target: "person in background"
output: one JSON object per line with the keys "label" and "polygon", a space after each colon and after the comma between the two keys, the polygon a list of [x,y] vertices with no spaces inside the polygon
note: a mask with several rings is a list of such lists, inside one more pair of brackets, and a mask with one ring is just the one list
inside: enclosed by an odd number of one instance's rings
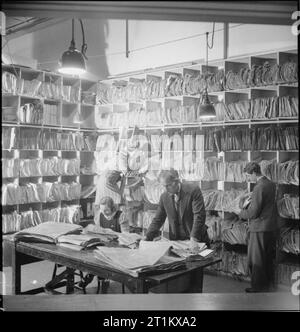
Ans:
{"label": "person in background", "polygon": [[165,187],[166,191],[161,195],[158,208],[156,214],[149,227],[146,233],[145,240],[151,241],[158,236],[167,216],[169,223],[169,236],[170,240],[190,240],[190,249],[195,252],[197,252],[198,242],[205,242],[209,248],[210,243],[205,223],[206,215],[203,197],[199,187],[181,182],[177,171],[173,169],[161,171],[159,175],[159,183]]}
{"label": "person in background", "polygon": [[260,292],[271,291],[273,286],[275,250],[276,241],[277,225],[276,194],[276,187],[274,183],[261,174],[260,164],[254,162],[250,162],[245,166],[244,171],[251,182],[256,182],[251,197],[250,203],[246,208],[244,202],[241,202],[240,208],[242,209],[238,216],[242,219],[249,220],[248,262],[251,278],[251,288],[246,288],[245,292]]}
{"label": "person in background", "polygon": [[95,209],[99,209],[100,211],[98,220],[95,220],[95,223],[96,227],[109,228],[116,232],[129,232],[129,223],[125,215],[122,211],[118,209],[113,200],[111,197],[106,196],[100,199],[100,202],[99,206],[95,206]]}
{"label": "person in background", "polygon": [[[86,231],[97,231],[97,228],[109,228],[116,232],[129,232],[129,223],[126,217],[125,213],[118,209],[111,197],[106,196],[100,199],[100,205],[94,207],[99,210],[99,214],[95,214],[99,216],[99,218],[95,220],[95,224],[91,224],[86,227]],[[93,280],[94,276],[93,274],[87,274],[84,278],[83,284],[79,285],[85,287]],[[109,280],[107,279],[97,278],[102,281],[102,293],[106,293],[109,286]]]}
{"label": "person in background", "polygon": [[101,199],[105,197],[110,197],[113,201],[116,206],[122,203],[122,199],[125,183],[125,178],[123,177],[121,172],[114,170],[107,170],[98,175],[97,177],[95,205],[94,217],[95,223],[98,221],[100,213],[101,212],[99,208]]}

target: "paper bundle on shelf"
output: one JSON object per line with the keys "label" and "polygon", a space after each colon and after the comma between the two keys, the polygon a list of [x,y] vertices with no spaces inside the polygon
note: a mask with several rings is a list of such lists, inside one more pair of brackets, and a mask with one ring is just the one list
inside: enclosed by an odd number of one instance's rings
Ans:
{"label": "paper bundle on shelf", "polygon": [[163,80],[154,80],[150,79],[146,81],[146,87],[145,98],[148,99],[152,99],[165,97],[165,85],[166,81],[162,79]]}
{"label": "paper bundle on shelf", "polygon": [[212,242],[216,242],[221,240],[221,231],[222,219],[220,216],[210,215],[206,215],[206,219],[205,223],[208,228],[207,231],[209,238]]}
{"label": "paper bundle on shelf", "polygon": [[42,82],[42,83],[39,89],[38,93],[42,98],[51,99],[55,99],[57,100],[62,98],[62,86],[59,84],[48,82]]}
{"label": "paper bundle on shelf", "polygon": [[20,228],[21,220],[21,215],[15,211],[9,214],[2,214],[2,233],[5,234],[13,233],[18,231],[22,228]]}
{"label": "paper bundle on shelf", "polygon": [[79,199],[81,190],[81,184],[76,182],[70,183],[58,183],[45,182],[41,183],[28,183],[24,186],[19,186],[15,184],[4,184],[2,187],[2,205],[7,205],[24,204],[38,202],[47,202],[65,200],[70,200]]}
{"label": "paper bundle on shelf", "polygon": [[233,245],[236,244],[242,244],[247,245],[248,243],[248,222],[246,221],[239,220],[238,217],[234,217],[236,218],[227,219],[223,220],[222,225],[222,239],[223,241]]}
{"label": "paper bundle on shelf", "polygon": [[2,86],[3,92],[7,93],[16,94],[17,90],[17,79],[16,75],[6,71],[3,71],[2,76]]}
{"label": "paper bundle on shelf", "polygon": [[300,254],[300,233],[299,228],[294,228],[286,227],[288,228],[284,228],[281,230],[280,237],[281,249],[286,252],[298,255]]}
{"label": "paper bundle on shelf", "polygon": [[20,161],[19,159],[9,158],[11,159],[2,158],[2,177],[5,178],[12,177],[16,177],[19,175],[20,165]]}
{"label": "paper bundle on shelf", "polygon": [[226,105],[225,111],[226,111],[225,115],[225,119],[228,121],[233,120],[250,119],[251,117],[251,111],[250,113],[251,105],[251,100],[241,100],[241,101],[233,103]]}
{"label": "paper bundle on shelf", "polygon": [[20,197],[20,190],[18,185],[14,183],[9,183],[5,184],[2,184],[2,189],[1,202],[2,206],[9,205],[15,205],[19,203]]}
{"label": "paper bundle on shelf", "polygon": [[224,191],[223,202],[222,201],[223,206],[223,210],[227,212],[232,212],[238,214],[240,210],[239,205],[241,198],[247,194],[247,190],[240,190],[232,189],[228,191]]}
{"label": "paper bundle on shelf", "polygon": [[49,125],[60,125],[60,117],[59,106],[57,105],[48,104],[44,103],[43,122],[44,124]]}
{"label": "paper bundle on shelf", "polygon": [[288,184],[299,185],[299,161],[290,160],[279,164],[278,167],[278,182],[281,183]]}
{"label": "paper bundle on shelf", "polygon": [[19,91],[20,94],[29,95],[27,96],[37,97],[38,95],[39,90],[42,83],[41,81],[37,79],[34,79],[30,81],[28,80],[24,80],[23,88],[22,91]]}
{"label": "paper bundle on shelf", "polygon": [[278,164],[275,158],[271,160],[263,160],[259,162],[261,169],[262,174],[266,176],[269,179],[274,182],[277,182],[278,178]]}
{"label": "paper bundle on shelf", "polygon": [[65,85],[62,88],[62,99],[67,102],[74,103],[79,103],[80,101],[80,88],[75,86],[71,86]]}
{"label": "paper bundle on shelf", "polygon": [[298,77],[297,73],[298,69],[297,63],[288,61],[281,65],[276,64],[272,65],[267,61],[261,66],[253,65],[250,70],[247,64],[237,72],[229,70],[226,75],[226,83],[225,88],[229,90],[237,89],[241,89],[249,87],[272,85],[282,83],[293,83],[298,81]]}
{"label": "paper bundle on shelf", "polygon": [[97,83],[96,100],[96,104],[99,105],[107,104],[112,102],[110,91],[110,87],[109,86],[99,82]]}
{"label": "paper bundle on shelf", "polygon": [[42,176],[75,175],[79,175],[80,161],[79,159],[64,159],[56,157],[41,159],[20,159],[20,166],[21,164],[20,172],[20,176],[24,177],[35,176]]}
{"label": "paper bundle on shelf", "polygon": [[13,127],[2,127],[2,149],[5,150],[5,149],[10,151],[11,149],[16,148],[18,143],[17,136],[17,128]]}
{"label": "paper bundle on shelf", "polygon": [[[224,180],[230,182],[246,182],[246,176],[244,170],[245,167],[248,161],[238,160],[237,161],[227,162],[224,163],[225,175]],[[222,177],[220,177],[220,180],[222,180]]]}
{"label": "paper bundle on shelf", "polygon": [[280,216],[284,218],[299,219],[299,196],[293,196],[288,194],[284,194],[282,198],[277,201],[278,212]]}
{"label": "paper bundle on shelf", "polygon": [[209,157],[205,159],[204,164],[204,171],[203,180],[208,181],[213,181],[220,180],[220,181],[224,179],[224,164],[219,157]]}
{"label": "paper bundle on shelf", "polygon": [[223,201],[224,192],[220,190],[202,190],[203,197],[205,205],[205,209],[207,210],[211,210],[222,211],[223,207],[222,203]]}

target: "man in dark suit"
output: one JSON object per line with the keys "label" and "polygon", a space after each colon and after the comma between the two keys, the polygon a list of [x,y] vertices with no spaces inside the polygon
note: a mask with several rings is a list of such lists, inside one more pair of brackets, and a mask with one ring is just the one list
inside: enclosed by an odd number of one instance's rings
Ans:
{"label": "man in dark suit", "polygon": [[200,189],[198,186],[194,186],[180,182],[178,172],[173,169],[169,170],[162,170],[159,176],[159,182],[165,187],[166,191],[161,195],[158,208],[155,216],[146,233],[146,240],[152,241],[156,237],[159,235],[161,227],[162,227],[167,217],[169,222],[169,236],[170,240],[190,240],[190,248],[195,251],[198,246],[198,242],[205,242],[209,248],[209,238],[207,232],[207,227],[204,222],[206,218],[204,200]]}
{"label": "man in dark suit", "polygon": [[251,288],[247,288],[245,292],[258,292],[271,291],[273,284],[275,251],[277,226],[276,191],[276,187],[274,183],[261,174],[260,164],[254,162],[250,162],[246,166],[244,170],[248,176],[250,181],[256,182],[251,197],[251,202],[247,208],[243,208],[239,215],[241,219],[249,220],[248,262],[251,276]]}

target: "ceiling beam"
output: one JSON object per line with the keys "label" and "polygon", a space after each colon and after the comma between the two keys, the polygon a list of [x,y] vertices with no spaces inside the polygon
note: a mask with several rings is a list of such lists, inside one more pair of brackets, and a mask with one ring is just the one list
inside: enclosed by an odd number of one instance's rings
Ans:
{"label": "ceiling beam", "polygon": [[7,40],[10,40],[21,36],[30,33],[47,28],[47,27],[55,25],[65,21],[67,19],[65,18],[59,18],[55,19],[51,18],[36,18],[34,21],[18,25],[17,27],[9,29],[11,28],[7,28],[6,36],[5,36]]}
{"label": "ceiling beam", "polygon": [[297,10],[297,1],[188,1],[97,1],[7,1],[2,1],[2,10],[8,16],[48,17],[57,18],[62,17],[67,18],[76,17],[80,18],[109,19],[150,20],[167,20],[190,21],[217,22],[232,23],[259,24],[290,25],[295,22],[291,18],[292,13]]}

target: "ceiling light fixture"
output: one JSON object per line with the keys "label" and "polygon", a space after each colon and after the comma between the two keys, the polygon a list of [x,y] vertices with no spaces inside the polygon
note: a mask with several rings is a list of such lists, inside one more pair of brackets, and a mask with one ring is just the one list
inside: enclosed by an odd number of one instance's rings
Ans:
{"label": "ceiling light fixture", "polygon": [[73,119],[73,123],[77,124],[81,124],[83,121],[81,114],[81,113],[78,109],[75,114]]}
{"label": "ceiling light fixture", "polygon": [[61,60],[61,66],[58,70],[60,73],[74,75],[80,75],[86,72],[86,66],[84,58],[87,59],[86,55],[85,54],[87,47],[85,40],[83,26],[81,19],[79,20],[81,24],[82,33],[83,39],[82,49],[81,52],[76,49],[74,37],[74,19],[72,19],[72,38],[70,46],[68,50],[63,53]]}
{"label": "ceiling light fixture", "polygon": [[[215,118],[216,116],[216,111],[212,103],[210,102],[207,90],[207,78],[205,77],[206,86],[204,92],[203,96],[200,99],[198,107],[198,112],[200,119],[206,119]],[[208,36],[209,32],[206,32],[206,72],[208,72],[208,48],[212,49],[213,45],[214,31],[215,24],[214,22],[213,29],[213,33],[212,42],[211,46],[209,46],[208,41]]]}

